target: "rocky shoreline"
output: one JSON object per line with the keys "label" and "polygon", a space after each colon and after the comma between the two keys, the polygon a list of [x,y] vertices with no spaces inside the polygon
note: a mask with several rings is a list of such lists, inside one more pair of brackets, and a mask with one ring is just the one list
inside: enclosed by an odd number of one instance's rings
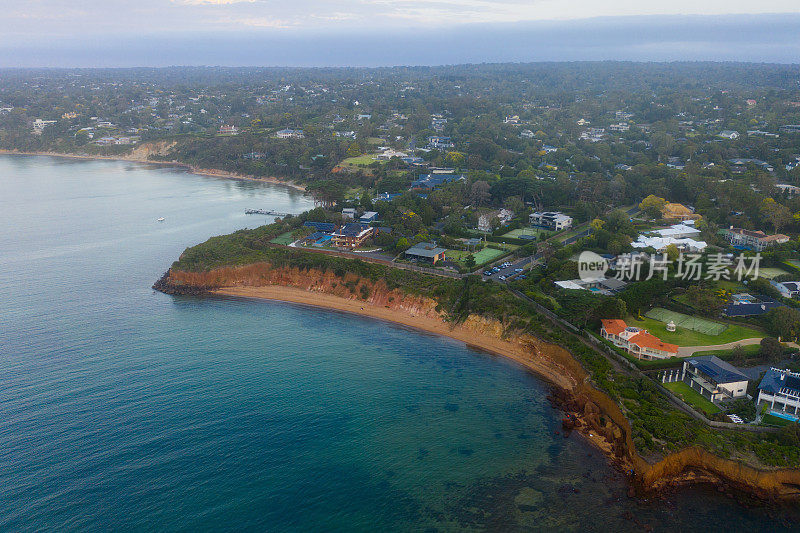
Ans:
{"label": "rocky shoreline", "polygon": [[352,281],[369,285],[369,300],[358,300],[331,272],[302,272],[287,267],[273,268],[265,263],[196,273],[169,270],[153,285],[154,289],[173,295],[220,295],[280,300],[340,310],[391,321],[454,338],[490,352],[513,359],[552,385],[549,401],[564,413],[562,431],[567,435],[577,430],[606,455],[614,467],[625,473],[630,482],[629,495],[652,496],[681,487],[701,483],[715,485],[719,491],[746,504],[747,498],[776,501],[800,501],[800,469],[761,470],[733,460],[718,457],[698,447],[687,448],[651,462],[640,456],[632,439],[632,428],[620,407],[606,394],[592,386],[590,377],[574,357],[564,348],[527,336],[505,339],[503,325],[472,316],[463,325],[453,326],[445,323],[435,308],[435,302],[421,297],[408,297],[397,291],[390,291],[380,282],[374,283],[356,278]]}

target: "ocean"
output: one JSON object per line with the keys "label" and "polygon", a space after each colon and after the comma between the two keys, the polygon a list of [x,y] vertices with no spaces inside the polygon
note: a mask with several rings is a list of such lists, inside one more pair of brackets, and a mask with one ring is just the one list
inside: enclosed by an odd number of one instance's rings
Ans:
{"label": "ocean", "polygon": [[771,506],[744,507],[706,488],[693,488],[643,501],[627,498],[625,480],[581,437],[560,435],[560,414],[546,402],[547,385],[513,362],[471,349],[461,343],[376,320],[283,303],[222,298],[171,297],[149,288],[186,247],[213,236],[271,221],[270,217],[243,214],[248,207],[298,213],[314,205],[303,193],[279,185],[196,176],[181,169],[121,162],[2,155],[0,159],[0,531],[453,531],[457,530],[536,531],[625,531],[641,529],[696,531],[739,527],[757,531],[797,526],[795,512]]}

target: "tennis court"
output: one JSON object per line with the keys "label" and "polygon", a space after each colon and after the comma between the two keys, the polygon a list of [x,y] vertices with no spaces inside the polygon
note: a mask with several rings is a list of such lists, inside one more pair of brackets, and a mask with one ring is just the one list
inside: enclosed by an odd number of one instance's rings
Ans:
{"label": "tennis court", "polygon": [[549,236],[552,232],[543,229],[537,228],[527,227],[522,228],[518,228],[510,231],[502,236],[505,237],[519,239],[523,239],[527,237],[535,237],[538,239]]}
{"label": "tennis court", "polygon": [[671,311],[661,308],[654,308],[646,313],[646,317],[666,323],[673,321],[677,327],[687,329],[708,335],[718,335],[727,329],[727,325],[720,323]]}
{"label": "tennis court", "polygon": [[[492,248],[486,247],[481,250],[473,254],[475,259],[476,265],[481,265],[491,261],[505,254],[507,252]],[[472,253],[468,251],[447,249],[446,256],[449,259],[462,262]]]}
{"label": "tennis court", "polygon": [[771,267],[760,267],[758,270],[758,276],[764,278],[769,279],[773,279],[780,275],[789,274],[786,271],[779,268]]}

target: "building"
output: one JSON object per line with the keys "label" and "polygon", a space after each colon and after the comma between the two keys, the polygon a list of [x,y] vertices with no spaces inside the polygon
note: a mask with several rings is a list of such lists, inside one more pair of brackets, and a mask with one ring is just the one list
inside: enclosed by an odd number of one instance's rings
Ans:
{"label": "building", "polygon": [[684,383],[710,401],[716,403],[723,401],[746,397],[747,392],[748,377],[733,366],[715,356],[691,357],[683,362],[682,377]]}
{"label": "building", "polygon": [[723,130],[716,136],[727,139],[732,140],[738,139],[740,135],[738,132],[731,130]]}
{"label": "building", "polygon": [[775,245],[784,244],[791,239],[787,236],[782,234],[768,235],[761,231],[748,230],[740,228],[731,227],[720,232],[734,247],[748,249],[756,251],[761,251],[771,246]]}
{"label": "building", "polygon": [[800,281],[794,281],[778,282],[771,279],[770,284],[774,287],[780,292],[781,296],[788,298],[796,298],[800,297]]}
{"label": "building", "polygon": [[374,222],[378,219],[378,213],[373,211],[368,211],[364,213],[360,217],[358,222],[368,224]]}
{"label": "building", "polygon": [[432,149],[441,150],[452,148],[455,146],[450,137],[438,136],[429,136],[428,139],[428,148]]}
{"label": "building", "polygon": [[558,231],[570,228],[573,223],[573,218],[560,212],[536,212],[529,215],[530,224],[534,226],[540,226],[552,230]]}
{"label": "building", "polygon": [[696,240],[692,238],[698,236],[701,232],[693,226],[693,221],[686,221],[686,223],[677,224],[670,227],[639,235],[636,241],[631,243],[631,247],[640,249],[647,248],[652,248],[658,251],[664,251],[668,246],[675,245],[680,251],[691,252],[702,252],[707,246],[707,242]]}
{"label": "building", "polygon": [[455,181],[462,181],[466,179],[464,175],[448,174],[441,174],[434,173],[430,174],[420,175],[418,179],[411,183],[410,189],[421,189],[432,190],[444,184]]}
{"label": "building", "polygon": [[233,125],[224,125],[219,128],[219,133],[225,135],[238,135],[239,131],[237,127]]}
{"label": "building", "polygon": [[640,328],[629,326],[622,319],[602,319],[601,335],[614,345],[641,359],[651,360],[656,359],[663,359],[677,356],[678,346],[664,342]]}
{"label": "building", "polygon": [[629,131],[630,129],[630,125],[626,123],[622,122],[619,123],[610,125],[608,129],[611,131],[624,132]]}
{"label": "building", "polygon": [[777,307],[784,307],[784,305],[768,297],[761,295],[752,295],[748,293],[733,294],[726,308],[722,311],[724,315],[729,317],[752,316],[756,316],[764,314],[770,310]]}
{"label": "building", "polygon": [[410,156],[407,153],[388,148],[381,153],[375,156],[377,160],[388,160],[394,157],[400,158],[401,160]]}
{"label": "building", "polygon": [[572,290],[587,290],[596,293],[606,295],[611,295],[623,289],[628,283],[616,278],[607,278],[602,277],[592,280],[586,280],[580,279],[557,281],[554,282],[555,285],[563,289]]}
{"label": "building", "polygon": [[342,211],[342,217],[345,219],[351,219],[351,220],[355,218],[356,210],[355,208],[344,208]]}
{"label": "building", "polygon": [[694,213],[693,210],[679,203],[667,203],[662,209],[662,217],[666,220],[674,220],[679,221],[696,220],[702,218],[700,215]]}
{"label": "building", "polygon": [[770,414],[795,421],[800,417],[800,373],[796,373],[786,369],[771,368],[765,374],[758,387],[759,391],[757,401],[759,407],[765,404],[769,405]]}
{"label": "building", "polygon": [[418,261],[425,262],[435,265],[438,262],[446,259],[445,255],[446,249],[441,247],[437,247],[436,244],[425,242],[417,244],[405,251],[405,257]]}
{"label": "building", "polygon": [[289,139],[291,138],[296,139],[300,139],[304,138],[304,134],[303,130],[298,130],[292,129],[286,128],[288,129],[283,129],[276,132],[276,137],[282,139]]}
{"label": "building", "polygon": [[487,232],[492,230],[491,222],[496,217],[499,221],[501,226],[505,225],[513,218],[514,212],[506,209],[501,209],[499,210],[486,213],[479,216],[478,221],[478,230]]}
{"label": "building", "polygon": [[349,247],[353,248],[361,245],[368,239],[373,236],[376,229],[365,224],[355,223],[350,223],[343,226],[331,234],[331,241],[333,245],[341,247]]}
{"label": "building", "polygon": [[323,222],[318,222],[308,221],[304,222],[303,226],[312,228],[315,230],[320,232],[331,233],[335,231],[336,227],[335,223]]}

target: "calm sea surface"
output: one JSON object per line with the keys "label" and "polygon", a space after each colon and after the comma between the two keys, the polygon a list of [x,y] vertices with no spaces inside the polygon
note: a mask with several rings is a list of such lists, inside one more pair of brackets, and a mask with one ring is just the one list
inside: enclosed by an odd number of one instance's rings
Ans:
{"label": "calm sea surface", "polygon": [[560,417],[545,401],[546,386],[514,364],[470,349],[452,340],[430,336],[382,322],[286,304],[210,298],[176,298],[154,292],[149,288],[184,248],[210,236],[260,224],[267,218],[242,214],[247,207],[299,213],[313,205],[303,194],[278,186],[201,177],[178,170],[118,162],[88,162],[40,157],[0,156],[0,530],[183,531],[212,530],[296,531],[544,530],[627,531],[651,526],[657,530],[704,531],[708,528],[762,530],[798,526],[788,511],[766,507],[750,511],[708,490],[683,491],[653,503],[629,500],[622,479],[581,438],[557,436]]}

